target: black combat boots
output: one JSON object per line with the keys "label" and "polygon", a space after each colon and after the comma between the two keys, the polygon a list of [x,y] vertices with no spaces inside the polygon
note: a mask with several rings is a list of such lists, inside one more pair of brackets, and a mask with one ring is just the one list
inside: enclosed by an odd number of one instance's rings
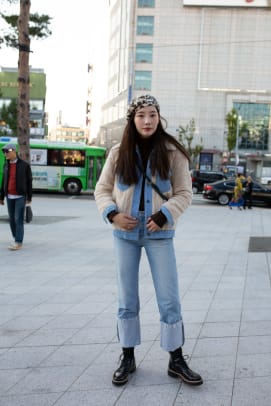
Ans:
{"label": "black combat boots", "polygon": [[170,353],[170,357],[168,369],[168,375],[175,378],[181,378],[185,383],[193,385],[200,385],[204,382],[203,381],[200,375],[191,370],[188,366],[183,356],[182,349],[181,347]]}
{"label": "black combat boots", "polygon": [[136,370],[136,366],[134,354],[134,348],[132,347],[130,348],[123,348],[123,352],[120,357],[120,365],[118,369],[114,372],[112,380],[112,383],[119,386],[124,384],[128,382],[128,378],[130,373],[132,373]]}

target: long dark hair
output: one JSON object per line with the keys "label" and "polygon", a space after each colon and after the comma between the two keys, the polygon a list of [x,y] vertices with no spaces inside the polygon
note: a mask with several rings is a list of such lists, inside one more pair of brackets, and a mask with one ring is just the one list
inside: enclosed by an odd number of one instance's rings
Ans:
{"label": "long dark hair", "polygon": [[[116,173],[121,179],[123,183],[128,185],[135,184],[138,180],[136,168],[136,146],[139,135],[134,124],[134,114],[128,121],[124,131],[119,150],[119,154],[116,165]],[[168,179],[170,167],[169,152],[166,146],[167,143],[171,143],[190,161],[189,155],[185,148],[172,136],[165,131],[162,124],[160,115],[159,117],[159,122],[156,131],[153,135],[153,146],[150,158],[150,165],[152,174],[153,176],[157,172],[161,179]]]}

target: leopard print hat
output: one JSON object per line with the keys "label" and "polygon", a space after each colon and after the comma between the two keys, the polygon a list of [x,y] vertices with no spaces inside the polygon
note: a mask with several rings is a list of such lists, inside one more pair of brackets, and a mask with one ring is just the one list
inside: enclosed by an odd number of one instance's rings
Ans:
{"label": "leopard print hat", "polygon": [[155,106],[158,112],[160,111],[160,107],[157,101],[153,96],[149,95],[144,95],[134,98],[128,108],[126,117],[128,121],[129,120],[134,116],[135,112],[138,108],[142,108],[144,106],[151,106],[151,105]]}

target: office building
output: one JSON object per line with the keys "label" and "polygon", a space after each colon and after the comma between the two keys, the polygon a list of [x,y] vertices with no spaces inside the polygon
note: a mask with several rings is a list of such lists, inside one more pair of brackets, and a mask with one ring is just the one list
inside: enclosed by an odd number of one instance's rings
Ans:
{"label": "office building", "polygon": [[223,164],[231,161],[227,145],[228,128],[225,117],[234,107],[237,113],[239,129],[237,146],[240,163],[257,177],[261,178],[263,172],[271,172],[271,144],[270,127],[271,83],[270,76],[271,54],[271,9],[269,0],[110,0],[110,12],[109,55],[108,66],[108,92],[102,111],[102,119],[99,140],[109,147],[120,140],[122,129],[125,124],[125,115],[128,102],[135,96],[148,93],[152,94],[160,101],[162,115],[168,120],[168,131],[176,137],[180,125],[184,127],[194,118],[196,126],[194,144],[202,144],[203,148],[199,165],[208,169],[218,169]]}
{"label": "office building", "polygon": [[[46,75],[43,69],[35,69],[30,67],[30,90],[29,113],[30,138],[44,138],[47,134],[47,126],[45,110],[46,82]],[[5,103],[6,107],[13,99],[18,99],[18,68],[0,67],[0,109]]]}

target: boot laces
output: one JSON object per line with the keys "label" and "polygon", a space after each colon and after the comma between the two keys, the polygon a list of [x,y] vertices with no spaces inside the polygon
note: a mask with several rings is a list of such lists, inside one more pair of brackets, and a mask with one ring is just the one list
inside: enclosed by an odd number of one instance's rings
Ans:
{"label": "boot laces", "polygon": [[186,355],[179,356],[174,359],[174,360],[176,363],[180,363],[182,365],[186,367],[188,367],[186,360],[187,361],[188,361],[190,357],[189,356],[188,354],[184,354]]}

